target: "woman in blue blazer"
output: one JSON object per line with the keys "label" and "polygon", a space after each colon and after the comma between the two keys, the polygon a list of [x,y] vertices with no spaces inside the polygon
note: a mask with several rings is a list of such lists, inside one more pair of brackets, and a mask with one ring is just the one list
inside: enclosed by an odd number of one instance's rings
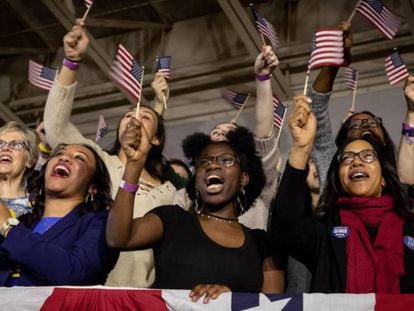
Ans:
{"label": "woman in blue blazer", "polygon": [[27,185],[33,207],[33,213],[22,216],[19,220],[13,217],[5,204],[0,204],[0,286],[67,285],[84,285],[103,284],[108,274],[115,264],[119,253],[107,246],[105,239],[105,229],[107,217],[107,210],[111,203],[109,174],[103,162],[91,147],[83,145],[62,145],[57,147],[55,151],[36,177],[32,178]]}

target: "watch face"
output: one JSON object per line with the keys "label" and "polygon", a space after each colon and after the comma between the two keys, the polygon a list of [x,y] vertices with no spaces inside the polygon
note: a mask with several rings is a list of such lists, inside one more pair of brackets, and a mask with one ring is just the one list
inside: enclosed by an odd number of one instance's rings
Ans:
{"label": "watch face", "polygon": [[8,224],[12,225],[13,226],[17,226],[19,224],[19,220],[15,218],[8,218],[8,221],[7,219]]}

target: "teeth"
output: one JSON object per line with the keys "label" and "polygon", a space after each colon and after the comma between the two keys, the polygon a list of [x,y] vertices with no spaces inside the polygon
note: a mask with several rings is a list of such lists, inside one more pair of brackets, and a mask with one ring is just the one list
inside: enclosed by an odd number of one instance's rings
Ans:
{"label": "teeth", "polygon": [[11,157],[7,155],[4,155],[0,157],[0,161],[12,161]]}
{"label": "teeth", "polygon": [[366,177],[366,176],[367,175],[362,172],[357,172],[353,174],[352,174],[351,178],[354,179]]}
{"label": "teeth", "polygon": [[208,176],[206,180],[207,180],[207,184],[208,186],[218,184],[222,184],[223,182],[221,178],[217,175],[211,175],[209,176]]}
{"label": "teeth", "polygon": [[64,167],[66,166],[60,165],[58,165],[54,168],[53,172],[59,175],[66,176],[68,176],[70,172],[69,172],[68,168]]}

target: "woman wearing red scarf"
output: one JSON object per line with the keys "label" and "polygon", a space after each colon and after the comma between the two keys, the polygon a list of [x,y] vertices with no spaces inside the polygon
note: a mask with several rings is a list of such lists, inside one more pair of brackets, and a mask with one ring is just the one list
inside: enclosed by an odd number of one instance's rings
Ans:
{"label": "woman wearing red scarf", "polygon": [[307,162],[311,152],[316,131],[316,120],[310,109],[310,100],[303,95],[294,98],[295,104],[294,109],[289,119],[289,125],[293,142],[288,161],[274,205],[272,220],[272,233],[275,239],[288,253],[304,263],[312,273],[311,292],[327,292],[364,293],[372,292],[387,293],[403,293],[414,292],[414,216],[409,210],[412,204],[398,177],[395,163],[383,145],[370,135],[348,141],[338,148],[329,169],[327,183],[317,208],[317,215],[306,219],[303,216],[309,202],[306,202],[307,194],[306,178],[308,169]]}

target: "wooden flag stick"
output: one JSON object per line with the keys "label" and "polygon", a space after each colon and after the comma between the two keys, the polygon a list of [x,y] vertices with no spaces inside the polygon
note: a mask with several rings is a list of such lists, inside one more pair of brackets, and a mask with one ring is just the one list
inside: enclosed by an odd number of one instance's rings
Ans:
{"label": "wooden flag stick", "polygon": [[93,2],[87,9],[84,14],[82,18],[83,23],[84,22],[93,4]]}
{"label": "wooden flag stick", "polygon": [[353,91],[353,96],[351,108],[354,112],[355,110],[355,102],[357,87],[357,79],[355,82],[355,87]]}
{"label": "wooden flag stick", "polygon": [[260,34],[262,41],[263,45],[266,46],[267,45],[264,37],[263,34],[260,33]]}
{"label": "wooden flag stick", "polygon": [[137,102],[136,111],[136,116],[135,114],[136,119],[139,119],[139,112],[140,104],[143,88],[143,84],[144,70],[144,66],[141,67],[142,71],[140,85],[141,91],[140,89],[140,94]]}
{"label": "wooden flag stick", "polygon": [[248,95],[245,100],[242,106],[238,111],[234,119],[233,119],[236,124],[238,118],[239,117],[241,112],[244,108],[250,97],[250,93],[248,93]]}
{"label": "wooden flag stick", "polygon": [[347,23],[351,23],[351,21],[355,15],[356,13],[356,8],[358,5],[360,1],[359,0],[356,6],[355,6],[350,16],[347,21]]}
{"label": "wooden flag stick", "polygon": [[307,91],[309,79],[310,72],[310,68],[308,68],[308,72],[307,70],[306,76],[304,88],[303,94],[306,95],[307,95]]}
{"label": "wooden flag stick", "polygon": [[164,107],[164,110],[168,109],[167,108],[166,97],[164,92],[162,95]]}

